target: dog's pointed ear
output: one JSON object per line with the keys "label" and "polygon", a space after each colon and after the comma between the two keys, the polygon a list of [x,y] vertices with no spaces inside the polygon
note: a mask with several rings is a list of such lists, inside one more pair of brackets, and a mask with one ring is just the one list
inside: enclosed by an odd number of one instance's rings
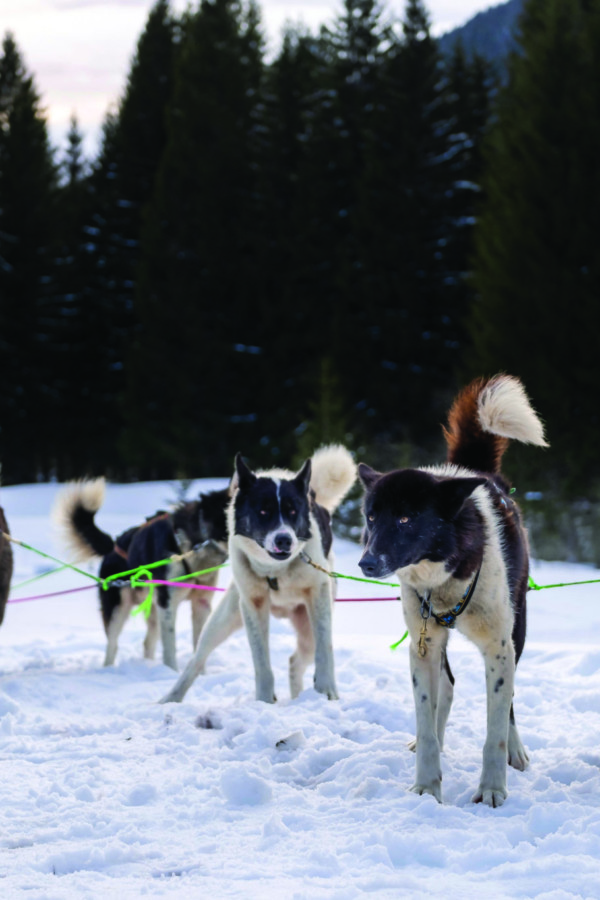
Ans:
{"label": "dog's pointed ear", "polygon": [[310,482],[312,471],[312,463],[310,458],[305,461],[305,462],[300,470],[294,478],[294,483],[302,493],[307,494],[309,489]]}
{"label": "dog's pointed ear", "polygon": [[235,488],[246,489],[252,486],[257,477],[244,462],[241,452],[237,452],[235,459],[235,472],[231,484],[232,492]]}
{"label": "dog's pointed ear", "polygon": [[440,509],[443,515],[448,518],[454,518],[461,510],[465,502],[472,494],[477,487],[485,485],[488,479],[473,477],[466,477],[464,478],[453,478],[439,482],[439,503]]}
{"label": "dog's pointed ear", "polygon": [[381,476],[381,474],[364,463],[359,463],[358,470],[359,477],[362,483],[367,490],[371,489],[371,488]]}

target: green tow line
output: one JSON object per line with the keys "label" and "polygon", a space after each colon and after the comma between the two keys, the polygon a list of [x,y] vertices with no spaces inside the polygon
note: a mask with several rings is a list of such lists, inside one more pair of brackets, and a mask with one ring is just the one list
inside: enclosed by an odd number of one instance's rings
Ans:
{"label": "green tow line", "polygon": [[[144,601],[138,606],[133,608],[131,612],[131,616],[135,616],[142,612],[147,620],[151,613],[155,584],[149,583],[152,574],[149,570],[150,566],[138,570],[131,576],[130,583],[132,588],[149,588],[148,593]],[[228,563],[223,564],[181,576],[170,579],[174,582],[177,582],[210,573],[224,567]],[[141,581],[142,576],[149,580]]]}
{"label": "green tow line", "polygon": [[[143,612],[146,619],[150,616],[155,585],[147,583],[151,581],[152,569],[169,564],[174,561],[172,557],[122,572],[102,579],[71,564],[67,563],[16,538],[5,532],[0,531],[0,535],[12,542],[44,558],[59,564],[58,568],[45,572],[26,581],[16,587],[21,587],[54,573],[68,568],[99,584],[107,591],[111,583],[130,576],[131,588],[149,588],[148,593],[142,604],[131,611],[133,616]],[[333,578],[338,578],[393,588],[400,588],[401,584],[347,575],[336,572],[330,572],[310,561],[313,566],[320,569]],[[545,589],[600,583],[600,579],[594,579],[544,585],[538,585],[530,575],[527,589],[537,591]],[[172,579],[174,581],[182,581],[218,570],[228,565],[226,563]],[[407,637],[409,633],[407,630],[399,640],[390,645],[391,650],[397,649]]]}

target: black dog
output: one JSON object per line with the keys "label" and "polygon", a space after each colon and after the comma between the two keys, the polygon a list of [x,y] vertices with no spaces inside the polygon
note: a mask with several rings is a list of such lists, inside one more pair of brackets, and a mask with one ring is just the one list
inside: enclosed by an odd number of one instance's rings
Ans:
{"label": "black dog", "polygon": [[484,749],[481,781],[473,799],[497,807],[506,797],[506,763],[523,770],[529,762],[516,727],[512,705],[515,668],[524,646],[529,559],[527,539],[517,506],[499,469],[509,438],[546,447],[542,424],[531,407],[520,380],[501,375],[472,383],[457,398],[448,416],[448,464],[426,469],[406,469],[380,474],[361,464],[358,472],[365,486],[366,550],[359,564],[366,576],[380,578],[396,572],[402,584],[403,611],[411,637],[410,655],[417,724],[415,793],[431,793],[441,802],[440,751],[452,699],[454,681],[445,655],[450,628],[456,627],[477,645],[485,659],[488,715],[488,733]]}
{"label": "black dog", "polygon": [[[10,585],[13,571],[13,553],[11,544],[8,538],[0,536],[0,625],[2,624],[6,605],[10,589]],[[9,528],[2,508],[0,506],[0,531],[7,535],[9,534]]]}
{"label": "black dog", "polygon": [[[61,526],[67,542],[79,561],[102,556],[99,576],[103,579],[171,557],[171,563],[150,570],[154,580],[171,581],[176,577],[220,565],[227,558],[227,536],[226,509],[230,499],[229,489],[201,494],[198,500],[180,503],[171,513],[160,511],[141,525],[127,530],[115,540],[97,527],[93,518],[103,503],[105,491],[104,479],[74,483],[59,495],[54,513]],[[160,624],[164,664],[176,669],[175,632],[175,617],[178,604],[183,599],[190,598],[192,605],[193,641],[195,646],[205,621],[210,613],[213,592],[190,589],[191,580],[178,588],[161,585],[156,586],[157,604],[153,605],[147,624],[144,652],[145,658],[153,658]],[[146,590],[110,584],[107,590],[100,586],[102,616],[107,639],[105,665],[112,665],[116,657],[119,636],[132,608],[144,599]],[[215,586],[219,572],[211,572],[198,578],[198,583]]]}

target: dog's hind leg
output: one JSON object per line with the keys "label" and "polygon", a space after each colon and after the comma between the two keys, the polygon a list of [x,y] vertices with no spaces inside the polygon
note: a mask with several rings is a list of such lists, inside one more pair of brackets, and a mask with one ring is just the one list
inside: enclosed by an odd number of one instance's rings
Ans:
{"label": "dog's hind leg", "polygon": [[441,672],[438,696],[437,719],[437,734],[441,751],[444,745],[445,730],[453,699],[454,685],[455,680],[447,658],[446,650],[442,649]]}
{"label": "dog's hind leg", "polygon": [[153,602],[146,624],[146,634],[143,645],[144,649],[144,659],[154,659],[159,634],[158,625],[158,618],[156,606]]}
{"label": "dog's hind leg", "polygon": [[100,589],[103,618],[107,640],[104,662],[104,666],[114,665],[118,649],[118,640],[122,630],[129,616],[132,604],[130,590],[126,588],[111,587],[106,590]]}
{"label": "dog's hind leg", "polygon": [[229,587],[222,600],[209,617],[201,633],[194,655],[191,659],[175,685],[168,694],[158,702],[164,703],[171,702],[180,702],[197,676],[203,672],[206,661],[212,651],[236,630],[242,627],[242,620],[239,601],[239,591],[233,582]]}
{"label": "dog's hind leg", "polygon": [[211,603],[214,592],[203,592],[191,589],[190,593],[193,640],[193,649],[196,648],[202,630],[211,612]]}
{"label": "dog's hind leg", "polygon": [[[515,668],[518,663],[524,647],[526,631],[526,609],[527,581],[525,577],[517,588],[514,604],[515,610],[515,618],[512,635],[512,639],[515,651]],[[511,702],[509,718],[508,747],[508,764],[522,772],[529,764],[529,758],[518,732],[515,720],[513,705]]]}
{"label": "dog's hind leg", "polygon": [[523,771],[529,766],[529,757],[519,735],[516,724],[514,715],[513,704],[511,704],[509,718],[508,747],[508,763],[514,768]]}
{"label": "dog's hind leg", "polygon": [[163,653],[163,664],[177,671],[176,652],[176,642],[175,625],[177,604],[166,585],[158,585],[158,607],[157,607]]}
{"label": "dog's hind leg", "polygon": [[290,613],[290,620],[297,634],[297,647],[289,660],[289,677],[291,698],[296,698],[303,688],[303,676],[308,665],[313,661],[315,653],[314,636],[307,610],[305,606],[298,606]]}

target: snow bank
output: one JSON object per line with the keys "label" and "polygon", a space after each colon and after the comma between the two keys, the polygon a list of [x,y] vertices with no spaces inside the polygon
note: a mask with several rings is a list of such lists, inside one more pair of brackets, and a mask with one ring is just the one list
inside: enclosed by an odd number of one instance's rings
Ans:
{"label": "snow bank", "polygon": [[[271,644],[279,701],[274,707],[255,702],[251,659],[244,633],[236,634],[214,654],[182,705],[155,703],[175,680],[169,668],[141,659],[144,627],[138,616],[125,626],[116,667],[103,669],[104,638],[95,591],[9,606],[0,634],[0,888],[3,898],[31,897],[40,900],[95,899],[111,891],[122,900],[144,897],[285,898],[292,900],[350,900],[361,897],[542,898],[546,900],[600,896],[600,584],[530,593],[529,637],[516,679],[515,709],[521,735],[532,759],[527,772],[508,771],[509,798],[498,811],[469,802],[478,781],[485,730],[484,668],[476,650],[453,634],[449,653],[457,681],[443,759],[445,805],[411,794],[415,758],[405,747],[413,735],[414,721],[406,645],[391,653],[388,646],[405,632],[399,603],[337,603],[335,621],[335,651],[340,702],[329,702],[309,687],[294,701],[289,700],[286,662],[294,644],[288,623],[273,620]],[[14,535],[61,557],[48,516],[57,485],[2,488],[2,499]],[[98,523],[113,534],[176,497],[173,484],[110,486]],[[600,577],[592,568],[555,563],[537,563],[533,573],[538,584]],[[45,569],[46,562],[17,548],[15,584]],[[191,623],[185,605],[178,613],[178,654],[184,664],[191,653]],[[59,573],[35,585],[35,592],[81,586],[81,575]],[[357,575],[358,548],[338,541],[337,569]],[[341,581],[339,597],[386,595],[388,590]]]}

